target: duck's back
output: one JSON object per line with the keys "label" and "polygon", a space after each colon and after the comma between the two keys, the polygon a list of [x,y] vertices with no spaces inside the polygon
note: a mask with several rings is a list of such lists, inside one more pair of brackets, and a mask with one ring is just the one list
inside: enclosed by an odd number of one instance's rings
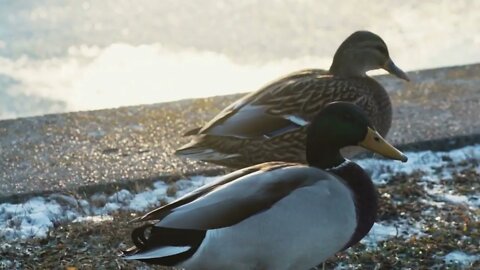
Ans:
{"label": "duck's back", "polygon": [[384,88],[374,80],[368,77],[354,78],[342,78],[329,75],[323,70],[304,70],[289,75],[271,83],[256,92],[249,94],[226,108],[202,128],[191,142],[178,150],[177,154],[231,167],[243,167],[269,161],[284,161],[305,163],[305,149],[306,127],[316,113],[329,103],[335,101],[347,101],[352,102],[363,108],[381,135],[385,136],[390,128],[392,116],[392,111],[390,99]]}
{"label": "duck's back", "polygon": [[261,106],[265,106],[269,114],[282,116],[287,115],[305,116],[306,120],[311,120],[313,116],[327,104],[334,101],[347,101],[352,102],[359,106],[366,111],[375,126],[382,135],[387,134],[390,127],[392,114],[391,102],[387,92],[379,83],[369,77],[355,78],[343,78],[324,74],[315,70],[309,70],[294,74],[290,77],[286,77],[267,86],[260,90],[263,93],[251,101],[251,105]]}

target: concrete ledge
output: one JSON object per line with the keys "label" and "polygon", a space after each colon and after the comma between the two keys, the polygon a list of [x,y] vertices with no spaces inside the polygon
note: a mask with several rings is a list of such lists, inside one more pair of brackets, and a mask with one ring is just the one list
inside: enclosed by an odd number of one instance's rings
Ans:
{"label": "concrete ledge", "polygon": [[[98,187],[111,188],[117,186],[129,185],[138,181],[146,182],[161,178],[174,180],[183,175],[219,173],[222,168],[198,162],[182,160],[172,155],[174,149],[189,140],[180,136],[187,130],[199,126],[212,117],[221,109],[242,95],[235,95],[105,110],[51,115],[0,121],[0,201],[9,201],[28,195],[60,191],[95,191]],[[389,90],[394,106],[394,123],[388,139],[408,149],[447,149],[463,145],[480,142],[480,64],[419,71],[408,73],[413,82],[405,83],[390,76],[376,77]]]}

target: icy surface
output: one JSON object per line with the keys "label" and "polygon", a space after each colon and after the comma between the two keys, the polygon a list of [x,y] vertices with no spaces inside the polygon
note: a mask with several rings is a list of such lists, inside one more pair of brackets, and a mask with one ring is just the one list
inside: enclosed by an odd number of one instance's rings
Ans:
{"label": "icy surface", "polygon": [[[429,194],[434,196],[441,201],[458,204],[464,204],[474,208],[480,208],[480,194],[476,194],[467,196],[453,193],[453,191],[449,190],[443,185],[438,182],[441,180],[451,180],[453,174],[461,172],[465,167],[461,162],[480,161],[480,145],[473,145],[445,152],[440,151],[436,152],[431,151],[407,152],[408,159],[408,163],[401,163],[389,160],[380,160],[372,158],[358,160],[357,163],[365,169],[371,176],[374,183],[378,185],[387,184],[394,174],[404,173],[409,174],[417,172],[422,174],[423,183],[421,183]],[[449,163],[457,164],[453,167],[444,166]],[[477,169],[480,170],[480,165]]]}
{"label": "icy surface", "polygon": [[399,220],[384,222],[385,221],[375,223],[368,235],[361,240],[361,243],[366,245],[367,247],[374,248],[377,246],[377,242],[388,240],[388,239],[397,237],[400,238],[409,238],[413,236],[420,236],[424,234],[421,231],[421,225],[417,223],[413,224],[410,223],[406,220],[401,219]]}
{"label": "icy surface", "polygon": [[46,237],[49,230],[59,223],[67,221],[80,222],[86,221],[95,222],[111,221],[113,219],[108,215],[118,210],[130,210],[139,212],[144,211],[158,205],[162,201],[169,202],[197,188],[218,178],[219,177],[208,177],[196,176],[188,180],[180,180],[175,183],[178,190],[173,197],[166,194],[167,186],[164,182],[158,181],[153,184],[153,189],[134,194],[127,190],[123,189],[109,196],[102,194],[94,194],[88,200],[78,200],[73,197],[61,194],[54,194],[47,197],[35,197],[30,199],[24,203],[14,204],[6,203],[0,205],[0,236],[12,240],[19,238]]}
{"label": "icy surface", "polygon": [[74,223],[79,222],[87,222],[98,223],[108,221],[113,221],[113,217],[109,215],[99,215],[97,216],[81,216],[73,220]]}
{"label": "icy surface", "polygon": [[30,237],[45,237],[49,229],[53,227],[55,222],[61,221],[64,211],[60,205],[56,202],[51,201],[41,197],[35,197],[22,204],[0,204],[0,235],[3,235],[9,239],[18,235],[23,238]]}
{"label": "icy surface", "polygon": [[[152,188],[139,193],[133,193],[129,190],[123,189],[109,196],[101,193],[95,194],[86,199],[77,199],[71,196],[60,194],[54,194],[44,197],[34,197],[23,203],[15,204],[5,203],[0,205],[0,236],[13,241],[18,238],[45,237],[50,229],[61,222],[75,221],[80,222],[84,221],[97,222],[111,220],[110,214],[120,210],[143,212],[151,209],[163,202],[167,203],[203,185],[219,179],[214,177],[195,176],[190,179],[179,180],[170,187],[162,181],[155,182]],[[480,191],[475,194],[468,196],[454,193],[438,183],[440,179],[449,179],[455,171],[461,170],[462,166],[458,164],[467,161],[480,161],[480,145],[474,145],[446,152],[435,152],[427,151],[406,153],[409,158],[407,163],[392,161],[368,159],[359,160],[358,163],[369,172],[377,185],[382,185],[388,182],[393,173],[411,173],[417,171],[424,173],[423,182],[430,185],[424,185],[425,190],[431,195],[431,199],[427,203],[434,206],[445,204],[462,204],[475,209],[480,208]],[[415,235],[422,235],[422,224],[414,223],[400,219],[375,224],[370,233],[362,242],[368,246],[374,247],[376,242],[395,237],[401,237],[408,238]],[[446,163],[446,160],[452,160],[457,166],[438,169],[441,165]]]}
{"label": "icy surface", "polygon": [[403,173],[408,174],[415,172],[422,172],[424,175],[422,180],[436,182],[442,179],[449,179],[452,177],[452,173],[460,171],[463,167],[459,165],[454,168],[443,168],[449,161],[457,164],[463,161],[476,160],[480,160],[480,147],[477,145],[465,147],[447,152],[435,152],[431,151],[409,152],[407,153],[408,159],[407,163],[396,162],[389,160],[380,160],[373,158],[369,158],[356,161],[359,165],[363,167],[366,171],[370,173],[373,180],[376,184],[383,184],[387,183],[393,174]]}
{"label": "icy surface", "polygon": [[480,260],[480,255],[470,255],[458,250],[449,253],[445,256],[444,260],[446,264],[458,264],[462,266],[466,266],[470,265],[476,261]]}

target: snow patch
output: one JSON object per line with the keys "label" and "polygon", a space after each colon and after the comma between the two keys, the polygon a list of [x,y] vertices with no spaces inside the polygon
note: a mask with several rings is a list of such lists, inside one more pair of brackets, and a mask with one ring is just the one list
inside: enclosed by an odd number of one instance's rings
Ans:
{"label": "snow patch", "polygon": [[[454,204],[461,204],[474,209],[480,208],[480,193],[471,195],[464,195],[456,194],[451,190],[441,184],[434,184],[429,187],[424,184],[424,189],[431,197],[437,201]],[[433,204],[433,202],[429,204]]]}
{"label": "snow patch", "polygon": [[152,189],[135,194],[125,189],[123,189],[109,196],[102,193],[94,194],[88,200],[79,200],[73,197],[62,194],[53,194],[47,197],[33,197],[24,203],[12,204],[8,203],[0,204],[0,237],[4,237],[8,240],[23,239],[35,237],[40,238],[45,238],[50,230],[60,223],[65,221],[82,222],[86,221],[95,222],[111,221],[112,217],[108,215],[119,210],[131,210],[139,212],[145,211],[159,205],[162,201],[169,202],[205,184],[218,179],[218,177],[213,177],[195,176],[188,180],[180,180],[175,183],[177,192],[171,196],[167,195],[167,184],[161,181],[155,182]]}
{"label": "snow patch", "polygon": [[[406,154],[409,160],[405,163],[401,163],[396,161],[371,158],[362,159],[357,161],[355,161],[371,175],[373,181],[377,184],[386,184],[394,174],[404,173],[405,174],[410,174],[416,172],[420,172],[424,174],[422,180],[429,182],[437,182],[442,179],[451,179],[453,173],[457,172],[465,167],[458,164],[469,160],[480,160],[480,145],[472,145],[446,152],[440,151],[436,152],[430,151],[408,152]],[[444,165],[449,163],[454,163],[459,166],[449,168],[444,168]]]}
{"label": "snow patch", "polygon": [[81,222],[86,222],[99,223],[109,221],[113,221],[113,217],[109,215],[101,215],[97,216],[87,216],[75,218],[72,222],[74,223]]}
{"label": "snow patch", "polygon": [[41,197],[35,197],[22,204],[12,204],[8,203],[0,204],[0,229],[0,236],[3,235],[10,239],[20,233],[24,238],[35,237],[45,237],[50,229],[58,222],[63,220],[62,216],[63,212],[61,205],[55,202],[55,203],[48,201]]}
{"label": "snow patch", "polygon": [[417,222],[414,223],[404,219],[398,219],[400,220],[388,221],[383,221],[375,223],[368,234],[360,242],[368,247],[373,248],[377,247],[377,243],[383,241],[393,238],[399,238],[408,239],[414,236],[422,236],[421,225]]}
{"label": "snow patch", "polygon": [[480,260],[480,255],[470,255],[458,250],[448,253],[444,258],[444,260],[446,264],[455,264],[460,265],[465,267],[470,265],[479,260]]}
{"label": "snow patch", "polygon": [[[455,194],[453,190],[451,190],[440,182],[442,180],[451,180],[454,174],[461,172],[466,167],[465,162],[473,161],[480,162],[480,146],[479,144],[448,151],[440,151],[436,152],[432,151],[406,152],[409,161],[405,163],[390,160],[370,158],[361,159],[355,161],[367,171],[376,185],[383,185],[387,184],[395,174],[411,174],[417,172],[422,174],[421,178],[422,182],[419,184],[436,200],[427,202],[432,205],[442,202],[447,203],[462,204],[475,209],[480,208],[480,193],[468,195]],[[448,164],[455,164],[455,166],[445,166]]]}

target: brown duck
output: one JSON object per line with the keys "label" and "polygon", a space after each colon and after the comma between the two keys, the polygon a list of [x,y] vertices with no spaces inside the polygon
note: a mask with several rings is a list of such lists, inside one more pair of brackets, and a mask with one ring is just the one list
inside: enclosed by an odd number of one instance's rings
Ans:
{"label": "brown duck", "polygon": [[375,127],[382,136],[386,136],[391,126],[392,116],[391,101],[386,91],[378,82],[366,75],[367,70],[383,69],[404,80],[409,80],[406,74],[394,64],[389,55],[387,45],[378,35],[367,31],[357,31],[348,37],[340,46],[335,53],[331,67],[328,71],[317,69],[305,70],[293,73],[277,80],[256,91],[246,95],[224,109],[203,127],[189,131],[185,135],[194,136],[193,140],[176,151],[178,155],[235,168],[239,168],[269,161],[280,161],[306,163],[305,151],[306,133],[307,127],[314,116],[327,104],[334,101],[345,101],[355,103],[365,111]]}

